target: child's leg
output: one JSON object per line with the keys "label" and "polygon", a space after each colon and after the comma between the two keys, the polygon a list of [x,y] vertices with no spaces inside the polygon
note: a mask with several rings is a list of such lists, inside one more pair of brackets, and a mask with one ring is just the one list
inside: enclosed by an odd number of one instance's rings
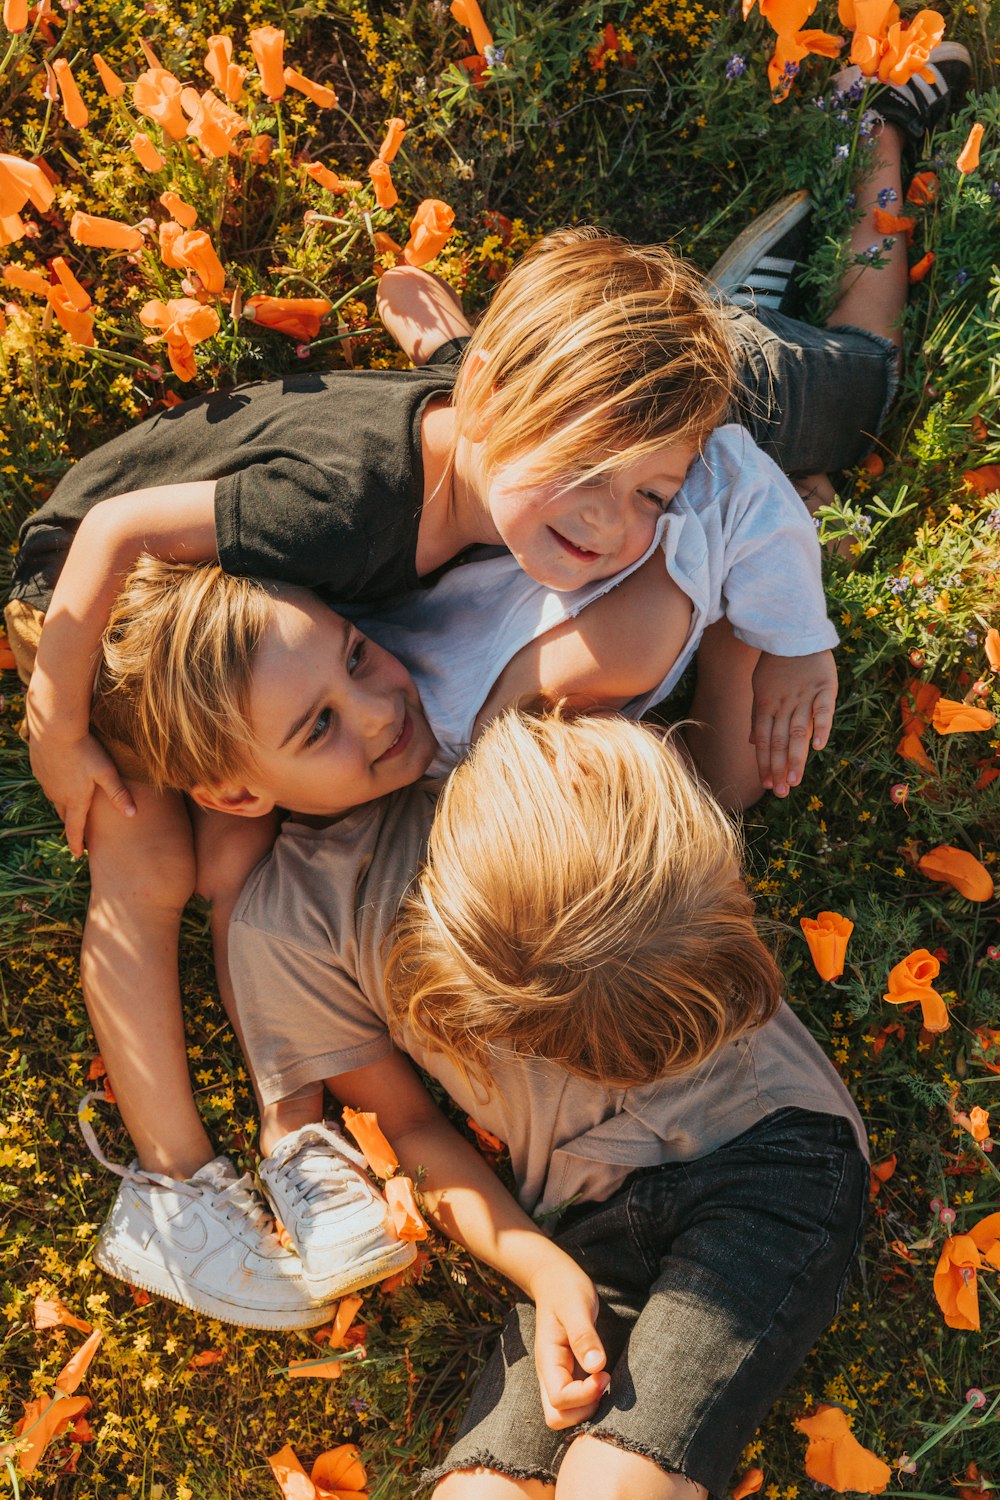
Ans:
{"label": "child's leg", "polygon": [[708,1489],[676,1473],[666,1473],[650,1459],[583,1434],[572,1442],[561,1464],[555,1494],[557,1500],[588,1500],[598,1495],[604,1500],[707,1500]]}
{"label": "child's leg", "polygon": [[[556,1494],[555,1487],[545,1482],[534,1480],[518,1480],[497,1472],[480,1469],[454,1472],[450,1474],[435,1487],[430,1500],[551,1500]],[[590,1491],[591,1496],[602,1492],[597,1491]]]}
{"label": "child's leg", "polygon": [[737,639],[728,620],[721,619],[705,631],[696,657],[696,687],[684,736],[697,768],[723,806],[738,811],[753,805],[763,794],[754,748],[750,741],[753,700],[752,674],[761,653]]}
{"label": "child's leg", "polygon": [[874,221],[880,197],[891,213],[901,214],[903,202],[902,166],[903,136],[898,126],[886,124],[880,128],[873,150],[875,170],[858,188],[860,218],[851,233],[850,246],[854,255],[863,256],[873,247],[878,247],[884,265],[876,268],[870,264],[849,267],[841,282],[838,301],[827,321],[828,326],[849,325],[867,330],[891,342],[898,348],[902,347],[901,321],[908,290],[907,247],[905,234],[893,236],[891,245],[885,246],[885,237]]}
{"label": "child's leg", "polygon": [[195,859],[191,827],[182,797],[177,793],[157,794],[149,787],[130,780],[129,786],[138,810],[135,818],[125,819],[102,794],[95,797],[86,826],[92,888],[81,953],[81,978],[87,1008],[123,1120],[144,1171],[186,1180],[216,1155],[194,1104],[188,1071],[177,962],[181,913],[195,886]]}

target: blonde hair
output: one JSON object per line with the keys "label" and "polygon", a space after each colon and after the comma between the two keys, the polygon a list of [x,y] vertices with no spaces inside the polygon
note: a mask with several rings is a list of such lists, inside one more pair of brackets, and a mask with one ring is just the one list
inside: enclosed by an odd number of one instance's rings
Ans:
{"label": "blonde hair", "polygon": [[501,284],[465,350],[454,393],[460,435],[483,432],[482,467],[486,478],[499,466],[531,454],[531,475],[543,481],[579,472],[616,469],[649,456],[667,442],[700,444],[726,416],[738,384],[738,363],[726,313],[710,296],[702,277],[664,246],[637,246],[591,227],[550,233],[529,251]]}
{"label": "blonde hair", "polygon": [[646,1083],[683,1071],[772,1017],[779,1002],[781,975],[755,929],[753,904],[740,877],[740,841],[731,823],[662,734],[620,718],[534,716],[510,710],[489,725],[467,761],[454,772],[439,799],[425,864],[401,912],[387,966],[387,992],[392,1026],[447,1054],[485,1081],[492,1051],[500,1047],[555,1061],[572,1073],[614,1088]]}
{"label": "blonde hair", "polygon": [[253,743],[249,704],[256,651],[271,621],[275,587],[258,580],[228,575],[217,563],[166,563],[144,555],[124,582],[102,639],[102,658],[95,683],[91,722],[96,733],[109,744],[124,747],[138,762],[139,775],[159,789],[217,785],[239,778],[253,761],[248,747]]}

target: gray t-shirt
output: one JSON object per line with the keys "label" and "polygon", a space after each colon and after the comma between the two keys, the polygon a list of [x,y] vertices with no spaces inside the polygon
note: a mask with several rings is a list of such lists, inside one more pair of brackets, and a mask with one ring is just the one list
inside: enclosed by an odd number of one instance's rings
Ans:
{"label": "gray t-shirt", "polygon": [[[285,824],[271,856],[254,872],[238,903],[230,931],[229,960],[249,1061],[266,1104],[310,1085],[377,1062],[391,1052],[382,977],[386,942],[398,907],[419,866],[434,810],[434,793],[413,786],[318,829],[295,821]],[[777,1015],[758,1031],[724,1047],[699,1067],[648,1086],[612,1090],[574,1076],[553,1062],[500,1052],[491,1061],[491,1090],[478,1085],[442,1053],[429,1051],[405,1032],[395,1040],[466,1112],[508,1144],[521,1205],[529,1212],[551,1212],[573,1198],[603,1201],[638,1167],[695,1159],[714,1151],[778,1109],[792,1106],[847,1118],[865,1150],[865,1130],[848,1092],[806,1029],[783,1003]]]}

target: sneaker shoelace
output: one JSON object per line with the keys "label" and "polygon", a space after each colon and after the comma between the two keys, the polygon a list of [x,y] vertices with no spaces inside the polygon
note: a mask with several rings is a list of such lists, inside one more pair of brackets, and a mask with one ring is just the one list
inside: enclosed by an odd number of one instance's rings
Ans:
{"label": "sneaker shoelace", "polygon": [[213,1191],[222,1208],[223,1217],[229,1222],[237,1218],[263,1236],[277,1240],[273,1218],[264,1208],[253,1189],[251,1178],[246,1174],[218,1188],[208,1181],[198,1182],[170,1178],[132,1166],[126,1167],[112,1161],[104,1154],[88,1115],[91,1104],[108,1102],[106,1094],[100,1090],[87,1093],[78,1104],[78,1123],[85,1142],[94,1158],[109,1171],[125,1180],[163,1189],[193,1200],[204,1197],[207,1192]]}
{"label": "sneaker shoelace", "polygon": [[305,1202],[312,1212],[320,1212],[327,1208],[341,1207],[364,1197],[364,1191],[356,1174],[345,1169],[350,1162],[362,1172],[365,1166],[364,1157],[340,1137],[333,1137],[332,1143],[328,1135],[307,1135],[282,1164],[282,1171],[287,1177],[299,1200]]}

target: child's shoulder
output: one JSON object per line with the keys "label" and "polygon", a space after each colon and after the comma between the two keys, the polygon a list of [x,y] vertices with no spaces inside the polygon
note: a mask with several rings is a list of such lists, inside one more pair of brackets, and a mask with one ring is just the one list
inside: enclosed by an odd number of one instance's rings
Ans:
{"label": "child's shoulder", "polygon": [[727,423],[713,430],[691,464],[676,498],[680,505],[698,512],[719,504],[730,505],[734,502],[748,502],[751,497],[763,494],[777,499],[798,498],[790,480],[755,442],[747,430],[735,423]]}

